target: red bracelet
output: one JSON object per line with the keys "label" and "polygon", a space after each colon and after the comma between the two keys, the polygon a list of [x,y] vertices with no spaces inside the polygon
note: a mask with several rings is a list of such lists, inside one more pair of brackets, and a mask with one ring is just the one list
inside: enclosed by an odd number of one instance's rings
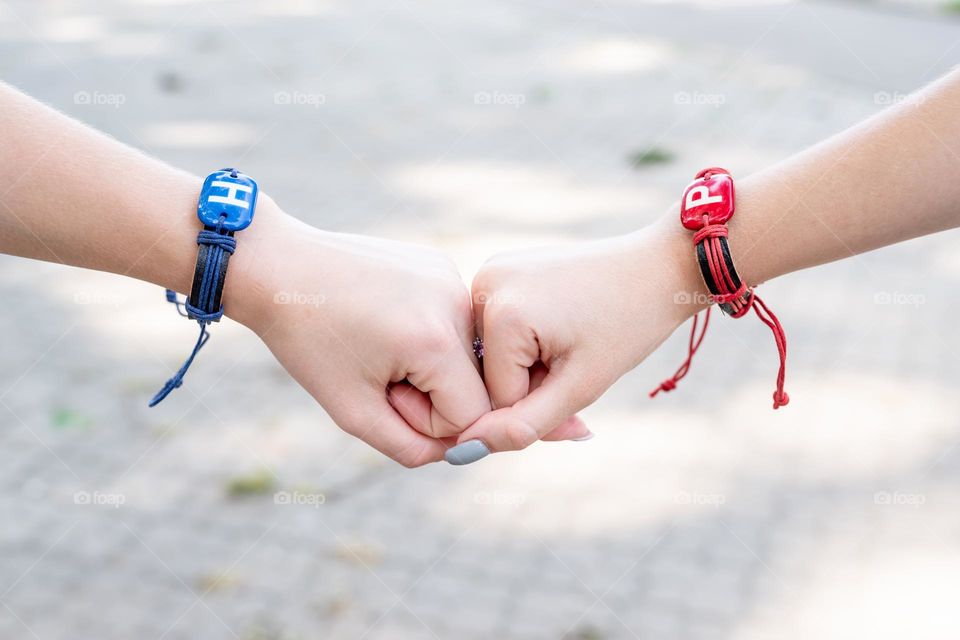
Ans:
{"label": "red bracelet", "polygon": [[[726,223],[732,218],[735,211],[735,193],[733,179],[725,169],[713,167],[700,171],[685,190],[682,198],[680,219],[684,227],[694,232],[693,239],[700,271],[709,292],[711,302],[718,304],[724,313],[738,319],[753,309],[773,333],[780,359],[776,390],[773,395],[773,409],[788,404],[790,398],[784,390],[785,364],[787,346],[784,332],[776,316],[739,276],[734,266],[727,240],[728,230]],[[687,358],[674,375],[650,393],[651,398],[661,391],[669,392],[675,388],[677,382],[687,374],[693,358],[703,339],[709,322],[711,308],[706,308],[702,331],[697,337],[698,313],[693,319]]]}

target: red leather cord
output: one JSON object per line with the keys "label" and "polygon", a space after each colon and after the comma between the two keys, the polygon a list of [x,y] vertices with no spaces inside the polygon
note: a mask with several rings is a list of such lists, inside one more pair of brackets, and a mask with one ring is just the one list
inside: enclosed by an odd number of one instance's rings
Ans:
{"label": "red leather cord", "polygon": [[668,392],[676,388],[676,383],[687,375],[694,355],[702,342],[709,324],[710,314],[711,309],[709,308],[705,311],[703,328],[698,338],[696,336],[696,331],[700,314],[694,315],[688,348],[688,355],[685,361],[678,369],[671,378],[664,380],[657,388],[650,392],[649,396],[653,398],[661,391]]}
{"label": "red leather cord", "polygon": [[[727,224],[710,224],[704,215],[704,226],[693,235],[694,247],[702,242],[712,279],[719,293],[711,296],[713,303],[730,305],[733,310],[732,317],[739,318],[747,314],[752,307],[760,320],[772,330],[780,360],[776,389],[773,394],[773,408],[776,409],[789,403],[789,395],[784,391],[785,365],[787,350],[786,338],[782,327],[776,316],[744,281],[737,287],[724,259],[720,239],[728,235]],[[676,383],[688,373],[692,360],[704,337],[709,321],[711,309],[707,307],[702,331],[697,338],[696,332],[699,314],[694,316],[688,348],[687,358],[674,375],[664,381],[650,393],[651,398],[661,391],[669,392],[676,387]],[[707,174],[714,170],[706,170],[697,176]]]}
{"label": "red leather cord", "polygon": [[777,317],[755,293],[750,299],[757,303],[753,307],[759,319],[770,328],[773,333],[778,351],[780,362],[777,379],[777,386],[773,396],[773,408],[776,409],[789,403],[789,395],[784,391],[785,369],[785,363],[787,352],[786,338],[782,327]]}

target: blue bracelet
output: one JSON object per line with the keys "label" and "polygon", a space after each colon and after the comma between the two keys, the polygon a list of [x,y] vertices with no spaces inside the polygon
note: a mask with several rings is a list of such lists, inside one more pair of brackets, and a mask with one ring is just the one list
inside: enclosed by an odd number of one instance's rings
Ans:
{"label": "blue bracelet", "polygon": [[236,169],[226,168],[208,175],[203,184],[199,198],[197,216],[204,226],[197,239],[199,248],[190,298],[181,302],[173,290],[166,290],[166,300],[175,305],[180,315],[197,321],[200,327],[200,335],[189,357],[177,372],[150,401],[149,406],[153,407],[182,385],[183,378],[197,354],[209,338],[207,324],[220,321],[223,315],[222,295],[229,259],[236,249],[234,233],[248,227],[253,220],[258,192],[257,182]]}

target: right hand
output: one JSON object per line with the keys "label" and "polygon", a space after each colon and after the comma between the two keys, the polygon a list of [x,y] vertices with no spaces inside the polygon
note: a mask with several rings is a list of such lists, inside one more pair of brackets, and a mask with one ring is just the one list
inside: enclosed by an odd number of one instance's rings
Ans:
{"label": "right hand", "polygon": [[[246,300],[232,315],[257,332],[288,372],[325,408],[335,422],[345,430],[408,468],[440,460],[453,437],[490,410],[490,402],[473,351],[474,328],[470,296],[452,261],[435,251],[421,247],[367,237],[323,232],[281,214],[260,225],[260,239],[245,253],[242,246],[235,257],[248,261],[237,274],[238,297]],[[395,400],[407,396],[401,391],[422,392],[411,400],[417,403],[413,422],[405,420],[388,399],[388,389]]]}

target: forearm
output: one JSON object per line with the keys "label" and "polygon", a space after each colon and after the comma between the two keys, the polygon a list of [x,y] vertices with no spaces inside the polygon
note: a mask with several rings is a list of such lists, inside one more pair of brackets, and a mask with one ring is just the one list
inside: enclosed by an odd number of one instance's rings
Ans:
{"label": "forearm", "polygon": [[[196,237],[201,225],[195,214],[201,179],[157,161],[0,83],[0,223],[0,252],[122,274],[186,293],[190,290],[197,253]],[[228,314],[249,323],[256,283],[251,281],[258,245],[269,240],[271,221],[283,216],[269,198],[262,197],[257,209],[257,223],[246,230],[231,264],[224,297]]]}
{"label": "forearm", "polygon": [[[731,250],[740,274],[751,286],[793,271],[829,262],[905,240],[960,226],[960,181],[956,177],[960,159],[960,71],[955,71],[901,104],[757,174],[736,181],[736,213],[729,225]],[[678,222],[678,208],[674,208],[656,227],[687,258],[681,285],[685,291],[705,289],[689,254],[691,238]]]}

